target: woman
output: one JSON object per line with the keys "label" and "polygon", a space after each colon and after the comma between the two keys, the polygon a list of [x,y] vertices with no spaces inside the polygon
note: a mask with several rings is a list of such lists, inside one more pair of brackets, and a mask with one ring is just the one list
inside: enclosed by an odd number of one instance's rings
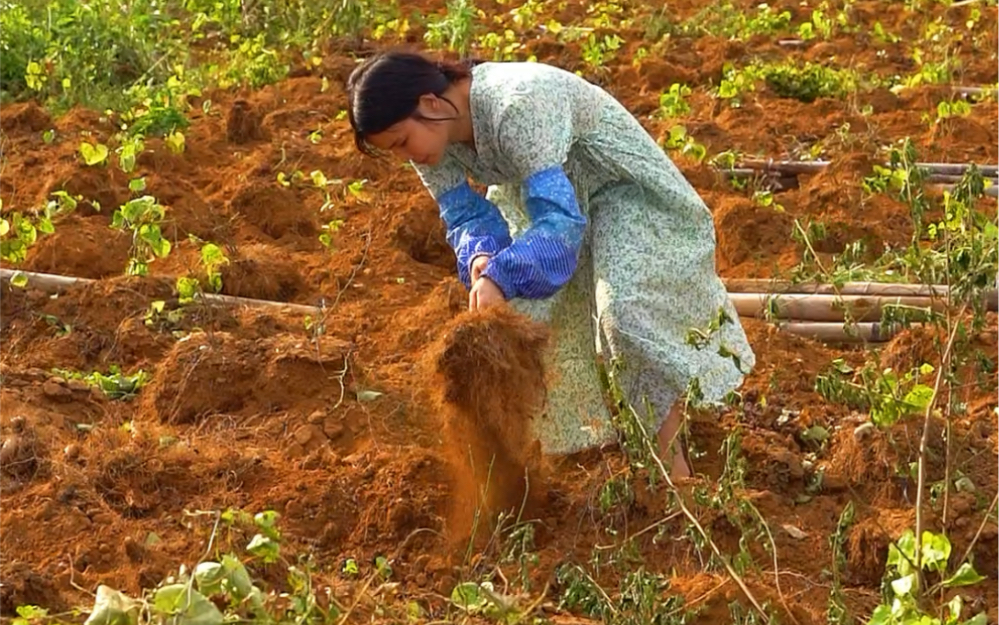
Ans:
{"label": "woman", "polygon": [[[596,356],[605,347],[613,361],[623,365],[614,378],[637,410],[651,402],[663,460],[674,478],[691,475],[677,439],[682,423],[682,395],[695,377],[706,400],[719,400],[742,383],[742,368],[751,368],[756,360],[714,266],[715,238],[712,217],[697,193],[634,117],[608,93],[570,72],[536,62],[436,63],[417,53],[386,52],[368,59],[354,70],[348,82],[348,114],[359,150],[370,155],[387,152],[410,161],[439,205],[448,240],[456,252],[458,276],[470,290],[469,308],[480,309],[508,301],[518,310],[553,327],[554,342],[547,365],[556,383],[549,391],[547,412],[535,420],[535,432],[545,453],[566,454],[613,441],[616,436],[603,397]],[[686,341],[690,328],[706,328],[721,309],[730,317],[700,350]],[[485,197],[474,191],[467,178],[490,187]]]}

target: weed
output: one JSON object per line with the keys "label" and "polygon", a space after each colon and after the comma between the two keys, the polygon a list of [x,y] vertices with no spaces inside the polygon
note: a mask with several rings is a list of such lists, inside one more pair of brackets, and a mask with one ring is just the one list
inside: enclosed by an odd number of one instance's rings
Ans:
{"label": "weed", "polygon": [[[835,403],[843,403],[857,409],[869,410],[871,419],[875,425],[883,427],[889,426],[903,418],[920,414],[925,410],[932,395],[932,388],[919,380],[934,373],[934,367],[925,363],[916,369],[900,374],[890,369],[879,370],[875,362],[871,362],[856,371],[841,359],[835,359],[829,371],[816,377],[815,389],[823,398]],[[848,380],[843,377],[853,374],[853,380]]]}

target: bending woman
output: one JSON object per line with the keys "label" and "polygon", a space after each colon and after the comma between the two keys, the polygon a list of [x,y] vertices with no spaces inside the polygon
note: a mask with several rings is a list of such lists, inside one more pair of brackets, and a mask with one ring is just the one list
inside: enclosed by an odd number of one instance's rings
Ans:
{"label": "bending woman", "polygon": [[[554,344],[548,356],[548,368],[556,382],[549,392],[546,413],[534,420],[535,433],[546,453],[567,454],[614,441],[616,435],[605,403],[597,363],[598,351],[620,364],[614,379],[641,415],[647,400],[653,408],[662,459],[675,478],[691,474],[678,435],[682,420],[682,395],[695,377],[705,400],[719,400],[741,384],[744,373],[756,360],[715,268],[715,234],[711,214],[694,189],[635,118],[607,92],[570,72],[540,63],[496,62],[455,64],[436,63],[417,53],[389,52],[372,56],[354,70],[348,82],[348,114],[359,150],[370,155],[387,152],[411,162],[437,204],[457,259],[457,275],[470,291],[469,308],[479,309],[507,301],[518,310],[553,327]],[[724,311],[730,319],[699,348],[687,343],[688,330],[706,327]],[[469,178],[489,188],[485,198],[470,187]]]}

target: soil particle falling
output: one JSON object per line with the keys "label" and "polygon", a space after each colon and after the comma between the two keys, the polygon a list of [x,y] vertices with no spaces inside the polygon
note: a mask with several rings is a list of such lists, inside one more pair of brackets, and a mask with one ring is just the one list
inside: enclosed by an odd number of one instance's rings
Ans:
{"label": "soil particle falling", "polygon": [[445,447],[456,476],[455,508],[452,518],[452,537],[463,541],[476,516],[474,507],[482,506],[490,519],[501,511],[515,510],[536,500],[541,475],[540,444],[533,436],[532,420],[543,410],[546,393],[543,358],[549,339],[549,329],[505,307],[461,314],[447,325],[428,353],[433,371],[435,399],[441,410]]}

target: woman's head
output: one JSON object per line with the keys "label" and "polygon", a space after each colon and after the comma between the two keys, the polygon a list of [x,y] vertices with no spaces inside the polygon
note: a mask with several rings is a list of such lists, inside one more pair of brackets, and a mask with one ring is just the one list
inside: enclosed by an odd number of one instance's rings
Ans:
{"label": "woman's head", "polygon": [[435,164],[441,158],[448,143],[450,123],[458,118],[459,110],[445,94],[456,83],[470,75],[467,64],[437,63],[418,53],[394,51],[379,54],[368,59],[353,71],[347,83],[348,117],[353,128],[358,149],[371,156],[378,151],[391,152],[399,157],[422,164]]}

